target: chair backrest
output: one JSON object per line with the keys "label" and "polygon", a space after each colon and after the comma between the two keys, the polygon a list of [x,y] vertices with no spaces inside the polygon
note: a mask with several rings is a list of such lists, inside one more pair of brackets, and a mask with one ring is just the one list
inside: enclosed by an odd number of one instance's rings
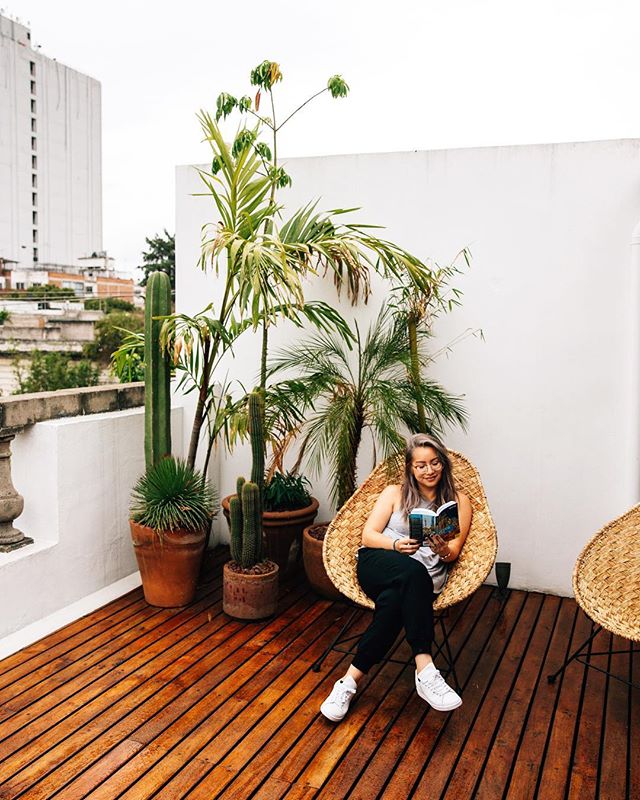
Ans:
{"label": "chair backrest", "polygon": [[640,643],[640,505],[636,505],[624,514],[605,525],[586,545],[577,559],[573,575],[573,584],[576,601],[590,619],[612,633]]}
{"label": "chair backrest", "polygon": [[[356,573],[356,552],[361,543],[362,530],[380,492],[389,484],[402,483],[404,475],[404,454],[399,454],[378,465],[372,473],[338,512],[328,528],[323,545],[323,559],[327,573],[338,590],[347,597],[362,606],[373,609],[374,604],[360,588]],[[497,534],[478,472],[466,458],[457,452],[449,450],[456,487],[470,498],[473,511],[472,524],[460,556],[452,566],[447,583],[434,604],[434,610],[440,610],[459,602],[474,592],[485,580],[494,564],[497,550]]]}

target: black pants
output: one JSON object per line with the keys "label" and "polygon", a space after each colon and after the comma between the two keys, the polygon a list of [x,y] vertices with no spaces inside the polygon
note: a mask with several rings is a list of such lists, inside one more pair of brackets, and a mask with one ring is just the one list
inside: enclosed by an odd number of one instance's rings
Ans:
{"label": "black pants", "polygon": [[363,591],[376,603],[373,621],[360,639],[353,665],[365,673],[385,656],[403,627],[413,655],[430,654],[433,637],[433,581],[426,568],[416,560],[404,554],[377,548],[363,548],[358,551],[357,576]]}

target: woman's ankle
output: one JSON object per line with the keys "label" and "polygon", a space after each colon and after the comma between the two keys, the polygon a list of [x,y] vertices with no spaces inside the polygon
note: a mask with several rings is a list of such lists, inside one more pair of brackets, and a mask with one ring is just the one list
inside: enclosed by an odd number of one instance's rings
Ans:
{"label": "woman's ankle", "polygon": [[342,678],[350,677],[357,684],[365,674],[360,670],[352,665],[350,665],[346,673]]}
{"label": "woman's ankle", "polygon": [[419,674],[424,668],[433,663],[433,657],[429,654],[419,654],[415,656],[416,670]]}

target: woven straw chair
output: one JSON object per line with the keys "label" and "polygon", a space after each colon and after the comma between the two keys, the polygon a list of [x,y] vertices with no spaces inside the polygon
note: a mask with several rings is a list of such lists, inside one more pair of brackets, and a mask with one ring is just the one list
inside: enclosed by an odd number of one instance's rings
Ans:
{"label": "woven straw chair", "polygon": [[590,644],[603,629],[632,642],[640,642],[640,505],[636,505],[624,514],[605,525],[586,545],[577,559],[573,574],[573,585],[576,602],[592,622],[592,633],[548,680],[552,683],[571,661],[576,660],[629,685],[638,686],[591,663],[589,659],[593,656],[635,652],[632,644],[630,650],[586,651]]}
{"label": "woven straw chair", "polygon": [[[338,590],[357,606],[336,638],[314,665],[317,672],[326,656],[332,649],[348,652],[338,645],[355,638],[345,636],[359,607],[374,609],[374,603],[363,591],[358,583],[356,571],[356,554],[361,542],[362,529],[381,491],[389,484],[402,483],[404,476],[404,454],[399,454],[380,464],[338,512],[327,530],[323,546],[323,558],[327,574]],[[494,563],[497,550],[497,534],[478,472],[466,458],[457,452],[449,450],[455,482],[458,489],[470,498],[473,513],[471,527],[459,558],[452,565],[446,585],[434,603],[434,610],[443,635],[445,650],[436,643],[437,654],[441,652],[455,678],[455,673],[442,613],[449,607],[467,598],[484,582]]]}

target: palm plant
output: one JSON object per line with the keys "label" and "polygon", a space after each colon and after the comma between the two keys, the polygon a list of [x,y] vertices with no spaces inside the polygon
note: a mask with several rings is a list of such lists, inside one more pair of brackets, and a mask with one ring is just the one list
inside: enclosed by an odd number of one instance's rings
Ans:
{"label": "palm plant", "polygon": [[[338,508],[353,494],[357,485],[357,457],[365,430],[369,430],[374,446],[374,462],[401,450],[406,445],[402,430],[415,431],[419,429],[418,402],[425,410],[423,431],[440,434],[445,425],[458,424],[465,427],[466,416],[459,398],[449,394],[438,384],[411,373],[411,351],[403,322],[396,317],[392,308],[386,306],[363,340],[356,324],[355,364],[343,342],[337,335],[320,333],[292,348],[281,351],[270,363],[270,376],[293,370],[296,378],[281,380],[278,390],[302,410],[307,419],[300,428],[302,439],[296,470],[305,458],[311,470],[319,475],[323,465],[328,464],[332,500]],[[425,355],[420,361],[424,367]]]}
{"label": "palm plant", "polygon": [[[291,180],[277,159],[277,133],[311,100],[328,91],[333,97],[345,97],[349,88],[339,75],[329,79],[326,87],[309,98],[281,122],[277,122],[273,86],[283,78],[276,62],[265,61],[251,72],[251,83],[259,89],[254,101],[248,95],[238,99],[224,92],[218,97],[216,118],[204,111],[199,116],[204,136],[212,151],[211,169],[199,171],[207,192],[214,202],[218,219],[203,230],[201,268],[212,268],[222,280],[221,301],[193,318],[181,317],[182,330],[191,329],[193,348],[180,350],[180,329],[168,318],[165,344],[179,353],[175,367],[183,372],[187,389],[198,391],[198,395],[187,461],[193,466],[203,427],[216,406],[213,376],[217,364],[243,330],[262,328],[259,387],[266,389],[268,337],[269,328],[285,317],[298,325],[310,322],[326,335],[340,334],[347,342],[351,336],[345,320],[327,304],[306,302],[302,282],[311,275],[331,273],[338,292],[344,288],[352,302],[368,298],[370,273],[373,268],[386,277],[409,282],[420,292],[428,292],[433,283],[432,270],[416,257],[396,245],[373,234],[373,226],[347,220],[345,215],[358,209],[338,209],[328,212],[318,211],[315,204],[306,205],[286,218],[276,199],[277,191],[291,184]],[[255,126],[241,125],[231,145],[227,143],[218,123],[236,109]],[[271,116],[260,114],[260,94],[264,91],[269,97]],[[272,136],[271,147],[259,138],[265,130]]]}

